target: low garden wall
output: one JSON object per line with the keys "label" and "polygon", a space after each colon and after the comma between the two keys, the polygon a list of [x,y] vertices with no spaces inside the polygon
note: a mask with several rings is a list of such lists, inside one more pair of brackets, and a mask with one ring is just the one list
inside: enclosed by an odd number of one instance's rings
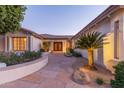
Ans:
{"label": "low garden wall", "polygon": [[3,68],[0,69],[0,84],[1,84],[13,81],[21,78],[31,74],[39,70],[45,66],[48,62],[48,54],[44,54],[43,57],[40,58],[31,62],[29,62],[21,64],[10,66]]}

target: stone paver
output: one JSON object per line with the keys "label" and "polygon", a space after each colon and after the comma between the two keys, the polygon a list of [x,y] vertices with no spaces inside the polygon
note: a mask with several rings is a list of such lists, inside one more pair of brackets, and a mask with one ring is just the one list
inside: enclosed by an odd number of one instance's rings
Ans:
{"label": "stone paver", "polygon": [[31,87],[37,88],[35,87],[40,88],[62,88],[67,87],[72,88],[70,87],[74,88],[89,87],[91,86],[85,85],[80,85],[76,83],[71,80],[71,76],[73,72],[72,65],[77,59],[73,57],[66,57],[62,55],[64,54],[50,54],[49,57],[49,63],[45,67],[38,71],[30,75],[18,80],[8,83],[0,85],[0,87],[7,88],[7,87],[12,88],[10,87],[17,88],[33,88]]}

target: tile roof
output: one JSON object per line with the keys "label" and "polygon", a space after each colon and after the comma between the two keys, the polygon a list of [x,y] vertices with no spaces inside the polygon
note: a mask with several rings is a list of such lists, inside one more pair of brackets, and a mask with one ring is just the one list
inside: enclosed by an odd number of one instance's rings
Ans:
{"label": "tile roof", "polygon": [[21,28],[20,30],[31,34],[32,35],[40,39],[43,39],[43,37],[37,33],[33,31],[29,30],[25,28]]}
{"label": "tile roof", "polygon": [[74,36],[70,35],[57,35],[45,34],[41,34],[42,37],[44,37],[44,39],[70,39]]}

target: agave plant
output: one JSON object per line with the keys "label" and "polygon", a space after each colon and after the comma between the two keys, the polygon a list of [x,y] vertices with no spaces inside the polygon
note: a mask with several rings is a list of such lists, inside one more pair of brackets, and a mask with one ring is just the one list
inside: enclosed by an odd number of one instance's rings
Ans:
{"label": "agave plant", "polygon": [[88,32],[90,33],[83,34],[77,41],[77,46],[82,49],[87,49],[88,51],[88,65],[89,67],[93,67],[94,61],[94,54],[93,56],[94,52],[93,54],[94,50],[95,49],[104,47],[103,46],[103,39],[105,35],[106,34],[102,34],[101,32]]}

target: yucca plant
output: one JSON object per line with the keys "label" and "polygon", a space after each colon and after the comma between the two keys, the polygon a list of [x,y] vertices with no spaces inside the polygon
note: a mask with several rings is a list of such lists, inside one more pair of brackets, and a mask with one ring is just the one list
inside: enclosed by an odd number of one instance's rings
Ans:
{"label": "yucca plant", "polygon": [[94,52],[93,54],[94,50],[95,49],[104,47],[103,46],[103,39],[105,35],[106,34],[102,34],[101,32],[88,32],[90,33],[83,34],[77,41],[77,46],[82,49],[87,49],[88,51],[88,65],[89,67],[93,67],[94,65],[93,66],[94,62],[94,54],[93,56]]}

